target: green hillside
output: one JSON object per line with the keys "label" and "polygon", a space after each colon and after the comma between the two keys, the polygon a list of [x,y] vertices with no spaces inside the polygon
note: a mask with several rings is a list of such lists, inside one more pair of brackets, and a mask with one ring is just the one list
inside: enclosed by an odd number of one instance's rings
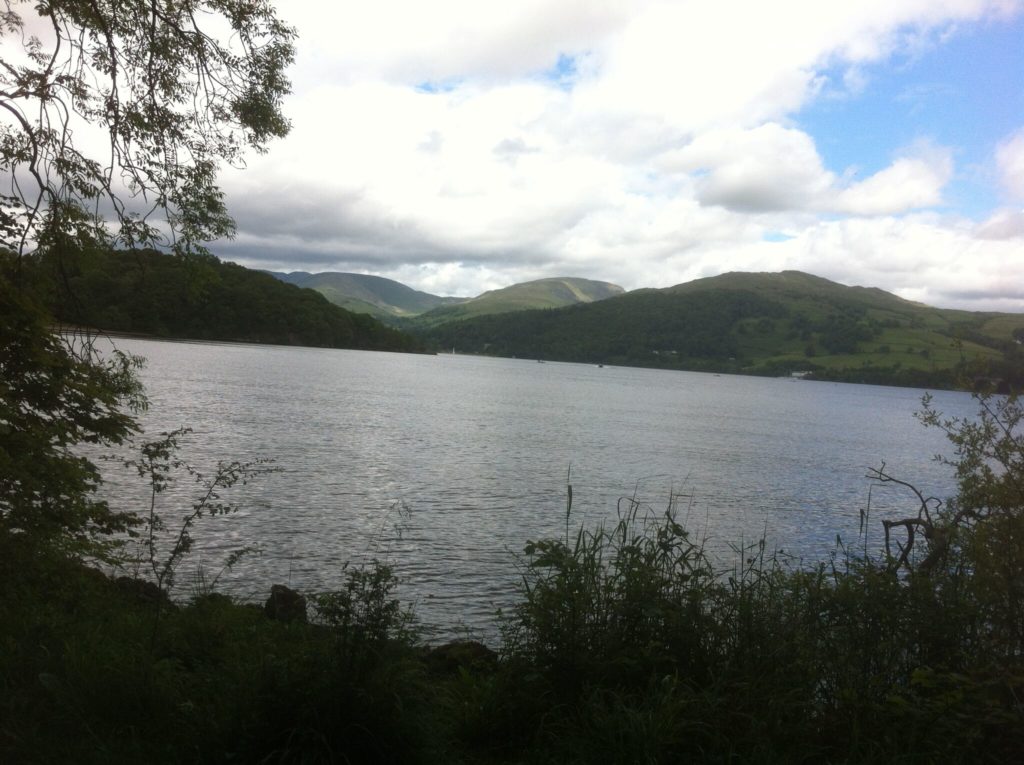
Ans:
{"label": "green hillside", "polygon": [[461,301],[463,298],[443,297],[416,290],[394,280],[372,275],[337,272],[326,272],[314,274],[303,272],[282,273],[278,272],[268,272],[280,280],[319,292],[331,302],[353,312],[370,314],[382,319],[415,316],[440,306]]}
{"label": "green hillside", "polygon": [[899,384],[952,386],[964,370],[985,367],[993,377],[1021,379],[1021,348],[1013,339],[1024,332],[1024,315],[969,312],[934,308],[899,298],[876,288],[848,287],[801,272],[765,273],[732,273],[657,290],[639,290],[609,300],[554,310],[521,312],[513,315],[475,317],[434,326],[423,333],[436,347],[455,348],[462,352],[581,362],[764,374],[809,372],[817,378]]}
{"label": "green hillside", "polygon": [[32,263],[35,278],[52,306],[56,318],[62,322],[116,332],[140,333],[152,336],[345,348],[410,351],[422,349],[421,342],[364,314],[352,313],[332,304],[316,292],[288,284],[267,274],[208,257],[180,258],[154,251],[120,251],[65,255],[59,263],[44,256]]}
{"label": "green hillside", "polygon": [[553,277],[517,284],[504,288],[486,292],[475,298],[456,304],[437,308],[417,318],[410,326],[426,327],[474,317],[535,309],[557,308],[578,304],[591,303],[624,294],[624,289],[611,283],[571,277]]}

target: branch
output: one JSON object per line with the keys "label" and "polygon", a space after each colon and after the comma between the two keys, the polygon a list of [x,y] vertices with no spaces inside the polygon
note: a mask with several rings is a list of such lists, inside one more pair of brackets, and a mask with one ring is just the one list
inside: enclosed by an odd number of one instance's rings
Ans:
{"label": "branch", "polygon": [[[945,544],[938,544],[940,538],[928,506],[933,505],[937,510],[943,503],[935,497],[926,497],[917,487],[910,483],[886,473],[884,461],[880,468],[870,468],[867,477],[881,483],[890,483],[910,489],[919,500],[918,512],[916,516],[895,520],[882,520],[885,533],[886,552],[890,559],[896,558],[892,567],[894,571],[903,568],[911,569],[910,558],[916,539],[916,530],[920,530],[927,541],[935,541],[938,545],[929,555],[919,568],[924,571],[930,570],[945,548]],[[907,538],[905,545],[898,542],[899,556],[892,555],[890,530],[897,527],[906,528]],[[954,524],[960,520],[959,513],[954,518]]]}

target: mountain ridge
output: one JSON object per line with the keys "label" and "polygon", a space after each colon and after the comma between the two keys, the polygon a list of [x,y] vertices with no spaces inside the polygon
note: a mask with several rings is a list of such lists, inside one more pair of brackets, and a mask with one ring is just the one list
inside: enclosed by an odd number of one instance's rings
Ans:
{"label": "mountain ridge", "polygon": [[415,289],[397,281],[374,275],[343,272],[328,272],[312,273],[300,271],[288,273],[284,272],[266,271],[279,280],[301,287],[315,290],[337,306],[360,313],[368,313],[379,319],[414,316],[442,305],[463,300],[455,297],[438,296]]}
{"label": "mountain ridge", "polygon": [[463,317],[537,308],[552,308],[603,299],[624,293],[623,288],[612,283],[576,277],[560,276],[527,281],[488,291],[474,297],[439,296],[414,289],[397,281],[374,275],[343,272],[287,272],[265,271],[278,279],[300,287],[314,289],[333,303],[349,310],[370,314],[384,321],[411,321],[415,324],[435,324]]}
{"label": "mountain ridge", "polygon": [[799,271],[757,273],[732,272],[663,288],[637,290],[599,302],[554,309],[465,318],[415,330],[435,347],[454,348],[470,353],[592,363],[759,374],[805,373],[820,379],[954,387],[965,374],[994,376],[1024,380],[1024,314],[941,309],[909,301],[875,287],[851,287]]}
{"label": "mountain ridge", "polygon": [[407,326],[411,329],[418,327],[431,326],[478,316],[509,313],[527,310],[552,309],[596,302],[625,294],[625,289],[612,283],[576,277],[549,277],[515,284],[506,287],[487,291],[476,297],[455,304],[437,307],[411,320]]}
{"label": "mountain ridge", "polygon": [[[658,289],[650,288],[626,292],[616,285],[573,277],[556,277],[513,285],[403,319],[389,319],[417,337],[384,326],[367,313],[352,313],[328,301],[321,293],[298,286],[314,275],[303,272],[270,275],[212,258],[181,259],[153,251],[126,252],[82,253],[56,273],[43,261],[38,262],[40,283],[49,283],[61,321],[110,330],[179,337],[390,350],[448,350],[498,356],[766,375],[800,373],[823,379],[938,387],[963,387],[966,379],[997,379],[1024,387],[1024,314],[939,309],[907,300],[874,287],[850,287],[802,272],[731,272]],[[406,310],[428,307],[438,298],[381,277],[361,275],[341,282],[364,287],[365,305],[406,303]],[[77,296],[73,303],[60,300],[62,288]]]}

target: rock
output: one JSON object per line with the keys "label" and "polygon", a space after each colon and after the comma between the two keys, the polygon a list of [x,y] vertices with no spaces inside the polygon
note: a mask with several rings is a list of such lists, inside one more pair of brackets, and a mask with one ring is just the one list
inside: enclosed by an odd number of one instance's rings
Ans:
{"label": "rock", "polygon": [[271,619],[284,622],[291,622],[296,621],[305,623],[307,621],[306,600],[304,596],[284,585],[276,584],[271,587],[271,593],[264,606],[264,613]]}
{"label": "rock", "polygon": [[482,643],[474,640],[460,640],[444,644],[433,648],[428,651],[425,657],[428,665],[432,669],[442,673],[453,674],[464,668],[471,671],[488,671],[493,669],[497,663],[498,658],[495,652]]}

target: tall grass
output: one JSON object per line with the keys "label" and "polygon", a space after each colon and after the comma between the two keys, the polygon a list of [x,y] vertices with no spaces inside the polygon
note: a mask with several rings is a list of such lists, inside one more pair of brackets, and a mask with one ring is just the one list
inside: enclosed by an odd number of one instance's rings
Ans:
{"label": "tall grass", "polygon": [[[766,549],[764,541],[737,550],[735,565],[723,571],[677,521],[674,501],[659,515],[627,499],[615,525],[527,543],[522,560],[522,599],[504,626],[505,667],[530,688],[517,696],[524,706],[498,705],[493,714],[529,720],[531,749],[545,751],[557,762],[675,762],[687,752],[706,761],[855,761],[859,762],[1012,761],[1013,751],[1024,751],[1024,661],[1005,622],[1008,614],[1020,615],[1015,603],[990,603],[993,588],[978,589],[981,560],[975,551],[971,570],[961,559],[921,577],[895,569],[892,558],[840,547],[829,561],[804,567]],[[1024,537],[1019,517],[1012,531],[992,528],[972,542],[987,551],[986,538],[995,533],[1001,547]],[[1012,599],[1015,588],[1005,573],[997,591]]]}
{"label": "tall grass", "polygon": [[71,563],[5,560],[0,564],[9,584],[0,603],[0,755],[8,762],[481,762],[620,763],[731,762],[1013,762],[1024,748],[1024,662],[1013,638],[1011,571],[994,558],[994,546],[1022,529],[995,529],[968,543],[973,569],[958,560],[921,578],[892,568],[892,560],[839,550],[832,560],[801,567],[757,543],[738,550],[732,566],[719,567],[676,519],[673,504],[655,514],[627,499],[615,525],[529,542],[521,558],[521,599],[505,619],[497,665],[472,664],[439,670],[426,659],[409,612],[397,601],[395,576],[381,563],[351,570],[341,591],[316,598],[311,624],[268,621],[261,611],[209,593],[165,610],[157,640],[151,641],[154,605]]}

